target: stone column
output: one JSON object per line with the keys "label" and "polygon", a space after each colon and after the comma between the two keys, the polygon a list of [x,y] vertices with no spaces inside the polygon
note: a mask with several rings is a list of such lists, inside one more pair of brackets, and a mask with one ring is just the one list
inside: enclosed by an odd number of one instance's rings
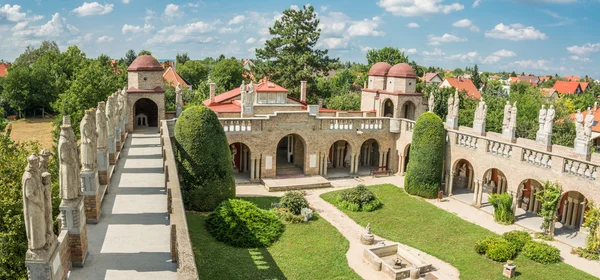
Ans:
{"label": "stone column", "polygon": [[516,193],[513,195],[512,196],[512,210],[514,215],[516,215],[517,204],[518,202],[518,197]]}
{"label": "stone column", "polygon": [[323,172],[324,170],[323,174],[324,172],[324,177],[327,177],[327,173],[328,169],[327,166],[328,156],[327,153],[324,157],[325,161],[324,159],[324,169]]}
{"label": "stone column", "polygon": [[356,157],[355,162],[355,170],[354,168],[355,174],[359,174],[359,155],[357,154],[354,156]]}
{"label": "stone column", "polygon": [[573,203],[572,218],[571,216],[570,223],[570,228],[575,228],[578,226],[577,223],[578,222],[577,215],[579,212],[579,202],[578,200],[574,200]]}
{"label": "stone column", "polygon": [[456,177],[455,171],[451,171],[453,172],[450,172],[450,176],[448,190],[447,194],[448,196],[452,196],[453,194],[453,187],[454,181],[455,175]]}
{"label": "stone column", "polygon": [[355,155],[351,155],[350,171],[350,175],[355,174]]}
{"label": "stone column", "polygon": [[473,190],[473,170],[469,165],[467,168],[468,172],[469,170],[468,181],[468,186],[467,186],[469,190]]}
{"label": "stone column", "polygon": [[568,208],[566,217],[565,226],[570,227],[571,227],[571,219],[573,207],[573,200],[572,198],[568,198]]}
{"label": "stone column", "polygon": [[256,163],[254,158],[251,159],[250,174],[250,179],[252,182],[255,178],[255,167]]}
{"label": "stone column", "polygon": [[580,228],[583,223],[584,215],[585,214],[586,202],[584,201],[581,206],[579,224],[578,224]]}
{"label": "stone column", "polygon": [[559,221],[563,224],[567,223],[566,222],[567,211],[568,205],[568,200],[565,200],[563,204],[562,210],[561,221]]}
{"label": "stone column", "polygon": [[404,171],[405,167],[404,168],[405,163],[404,160],[404,156],[399,156],[399,170],[398,170],[400,174],[401,175],[403,176],[404,175]]}
{"label": "stone column", "polygon": [[[379,153],[379,157],[378,166],[382,166],[383,164],[383,152],[380,151]],[[381,171],[381,167],[379,170]]]}
{"label": "stone column", "polygon": [[[538,198],[537,200],[537,196],[535,197],[534,212],[536,213],[538,212],[540,207],[540,202]],[[538,192],[537,188],[536,190],[536,194]]]}
{"label": "stone column", "polygon": [[530,186],[530,197],[528,207],[528,212],[533,212],[534,208],[535,196],[535,188],[532,186]]}
{"label": "stone column", "polygon": [[370,146],[367,146],[366,162],[366,166],[370,167],[371,163],[371,154],[372,150]]}
{"label": "stone column", "polygon": [[478,207],[479,195],[479,186],[478,181],[479,183],[478,179],[476,182],[475,180],[474,187],[473,200],[472,205],[476,207]]}
{"label": "stone column", "polygon": [[384,153],[383,163],[382,166],[386,166],[386,169],[388,169],[387,165],[388,159],[388,153],[387,151],[385,152]]}

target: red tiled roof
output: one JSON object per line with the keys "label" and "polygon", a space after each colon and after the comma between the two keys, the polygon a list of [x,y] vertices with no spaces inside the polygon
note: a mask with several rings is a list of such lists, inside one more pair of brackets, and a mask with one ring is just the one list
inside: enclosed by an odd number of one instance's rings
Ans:
{"label": "red tiled roof", "polygon": [[571,82],[577,82],[581,79],[580,76],[565,76],[566,79]]}
{"label": "red tiled roof", "polygon": [[236,102],[224,103],[220,104],[218,103],[206,104],[206,102],[204,103],[212,110],[217,113],[241,113],[241,106]]}
{"label": "red tiled roof", "polygon": [[377,62],[379,63],[375,63],[370,69],[368,73],[369,76],[386,76],[388,72],[392,66],[389,64],[385,62]]}
{"label": "red tiled roof", "polygon": [[436,73],[426,73],[425,72],[424,77],[425,82],[429,82],[436,76],[440,76]]}
{"label": "red tiled roof", "polygon": [[459,91],[463,91],[462,90],[466,91],[467,95],[475,99],[480,99],[482,96],[473,83],[471,79],[461,78],[462,79],[456,78],[447,78],[448,83]]}
{"label": "red tiled roof", "polygon": [[587,82],[579,82],[580,86],[582,91],[586,91],[588,89],[589,83]]}
{"label": "red tiled roof", "polygon": [[[596,132],[600,132],[600,110],[595,110],[597,111],[592,111],[594,115],[595,122],[593,126],[592,127],[592,131]],[[575,121],[575,117],[576,113],[574,113],[570,115],[571,120],[574,121]],[[584,119],[587,115],[587,110],[581,113],[584,115]],[[592,110],[594,109],[593,107]]]}
{"label": "red tiled roof", "polygon": [[6,63],[1,63],[0,66],[0,77],[5,77],[7,74],[8,68],[12,67],[11,66],[10,64]]}
{"label": "red tiled roof", "polygon": [[556,94],[556,90],[553,88],[544,88],[540,89],[542,90],[542,95],[544,95],[546,97],[551,97],[555,92]]}
{"label": "red tiled roof", "polygon": [[163,71],[164,69],[162,66],[153,56],[149,55],[143,55],[136,58],[127,69],[129,71]]}
{"label": "red tiled roof", "polygon": [[185,88],[189,88],[189,86],[185,80],[171,67],[168,67],[166,71],[163,74],[163,80],[168,84],[170,84],[176,88],[177,84],[181,84],[181,86]]}
{"label": "red tiled roof", "polygon": [[562,94],[575,94],[578,88],[581,89],[580,84],[579,82],[575,82],[558,81],[554,84],[553,88],[559,93]]}
{"label": "red tiled roof", "polygon": [[[259,93],[260,92],[283,92],[287,93],[288,90],[270,81],[262,82],[256,85],[255,86],[255,92]],[[225,101],[236,97],[240,95],[240,87],[234,89],[215,96],[215,103],[221,103]],[[203,101],[204,104],[209,104],[210,100],[208,99]]]}

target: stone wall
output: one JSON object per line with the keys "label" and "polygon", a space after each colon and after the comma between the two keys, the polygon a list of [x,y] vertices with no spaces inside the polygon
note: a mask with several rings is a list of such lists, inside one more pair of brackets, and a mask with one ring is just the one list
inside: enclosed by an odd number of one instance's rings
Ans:
{"label": "stone wall", "polygon": [[61,231],[58,237],[59,246],[59,250],[61,262],[62,267],[64,272],[63,275],[68,275],[68,273],[71,269],[72,265],[71,257],[71,253],[69,245],[69,235],[67,230],[61,230]]}
{"label": "stone wall", "polygon": [[[137,71],[135,72],[128,72],[128,83],[129,87],[133,87],[142,90],[151,90],[157,87],[163,87],[163,77],[162,79],[163,71]],[[144,80],[144,78],[145,77],[148,79]]]}
{"label": "stone wall", "polygon": [[165,98],[164,93],[128,93],[127,96],[128,100],[127,103],[129,112],[128,117],[128,122],[126,126],[127,132],[132,132],[134,127],[135,113],[135,102],[142,98],[146,98],[151,100],[157,105],[158,109],[158,124],[165,119]]}
{"label": "stone wall", "polygon": [[87,226],[84,224],[79,234],[69,234],[69,238],[68,244],[69,242],[71,260],[74,266],[83,266],[87,252]]}

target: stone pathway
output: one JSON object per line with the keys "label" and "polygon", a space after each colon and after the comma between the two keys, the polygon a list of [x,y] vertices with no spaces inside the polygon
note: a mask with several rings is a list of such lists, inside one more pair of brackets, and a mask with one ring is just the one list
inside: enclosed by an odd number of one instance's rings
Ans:
{"label": "stone pathway", "polygon": [[167,212],[165,185],[159,136],[156,132],[137,131],[130,134],[127,140],[116,170],[111,179],[111,186],[103,201],[102,212],[99,224],[87,224],[88,244],[88,254],[86,262],[83,268],[73,268],[70,275],[70,279],[123,279],[127,280],[146,279],[176,279],[177,264],[171,262],[170,247],[170,231]]}

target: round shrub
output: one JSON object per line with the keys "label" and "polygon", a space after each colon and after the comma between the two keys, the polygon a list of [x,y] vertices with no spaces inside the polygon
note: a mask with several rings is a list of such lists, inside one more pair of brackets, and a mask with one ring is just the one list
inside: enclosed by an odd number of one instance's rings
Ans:
{"label": "round shrub", "polygon": [[305,198],[303,193],[299,191],[289,191],[284,194],[284,195],[280,200],[280,206],[284,208],[288,208],[293,215],[300,215],[301,213],[302,208],[308,208],[308,203]]}
{"label": "round shrub", "polygon": [[522,251],[522,250],[526,243],[532,240],[532,238],[528,232],[519,230],[512,230],[514,231],[510,231],[503,234],[503,238],[507,240],[515,249],[517,253]]}
{"label": "round shrub", "polygon": [[551,245],[541,242],[533,241],[528,241],[525,245],[523,249],[522,254],[528,258],[536,262],[544,264],[549,264],[556,263],[560,261],[560,249],[556,248]]}
{"label": "round shrub", "polygon": [[254,204],[247,201],[236,199],[222,201],[218,206],[208,217],[206,221],[206,226],[208,231],[214,238],[231,246],[248,248],[253,247],[263,247],[271,245],[280,237],[284,230],[284,226],[277,216],[271,212],[259,208]]}
{"label": "round shrub", "polygon": [[215,113],[205,106],[192,106],[185,110],[177,119],[174,130],[175,155],[178,165],[178,171],[180,176],[184,203],[186,210],[203,211],[213,211],[222,201],[235,197],[235,183],[233,175],[230,152],[227,139]]}
{"label": "round shrub", "polygon": [[513,258],[516,254],[515,248],[507,240],[500,238],[493,242],[489,243],[485,256],[494,261],[500,262],[504,262],[508,260]]}
{"label": "round shrub", "polygon": [[407,193],[427,198],[436,198],[441,186],[444,155],[445,138],[446,134],[442,120],[434,113],[427,112],[419,116],[414,127],[410,151],[410,159],[407,168],[404,187]]}
{"label": "round shrub", "polygon": [[493,243],[499,242],[499,240],[503,238],[500,237],[495,235],[489,235],[491,236],[487,236],[480,240],[475,243],[475,251],[479,254],[484,254],[487,252],[489,245]]}
{"label": "round shrub", "polygon": [[372,192],[363,185],[359,185],[356,187],[352,188],[342,191],[338,196],[338,200],[340,207],[355,212],[363,211],[370,212],[379,208],[382,204],[375,196]]}

